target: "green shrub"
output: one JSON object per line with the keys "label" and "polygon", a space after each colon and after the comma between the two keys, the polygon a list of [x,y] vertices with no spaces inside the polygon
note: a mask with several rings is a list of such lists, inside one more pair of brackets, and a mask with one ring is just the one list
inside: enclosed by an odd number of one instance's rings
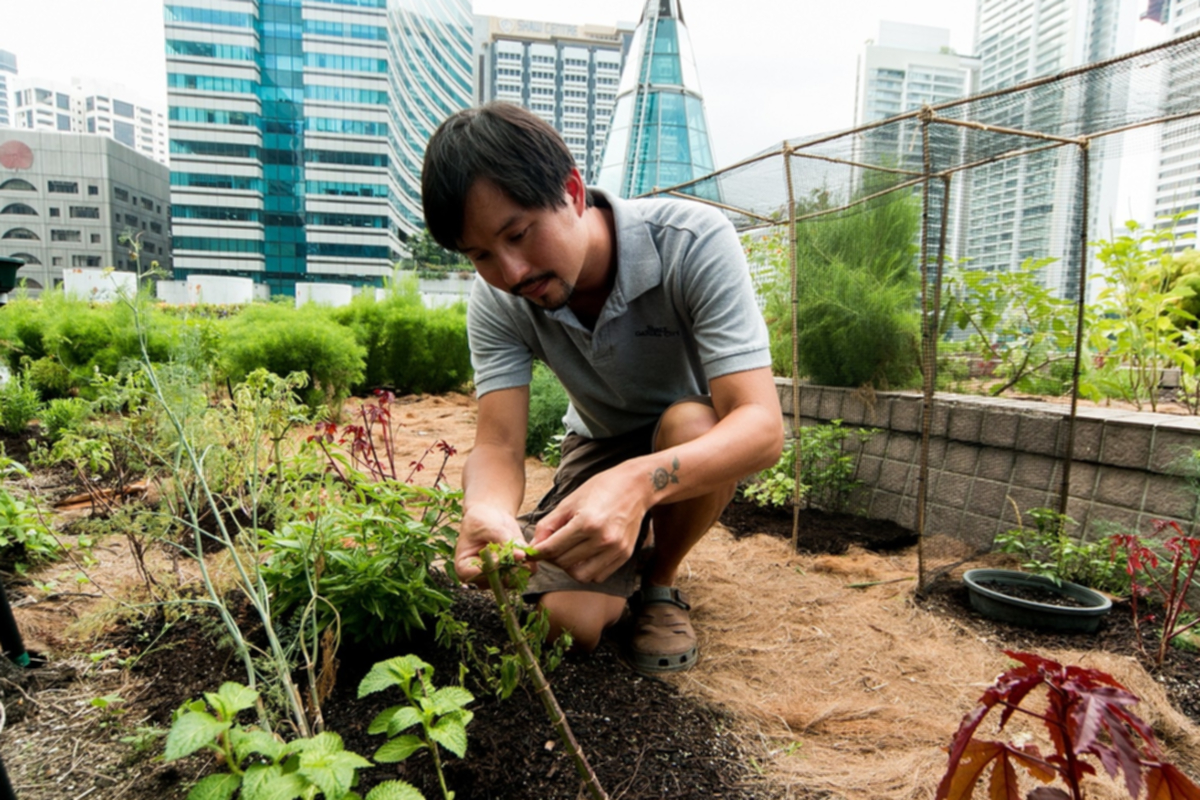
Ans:
{"label": "green shrub", "polygon": [[47,356],[44,339],[48,321],[42,301],[20,296],[5,306],[0,318],[0,341],[4,346],[4,357],[9,367],[14,373],[20,368],[22,358],[27,357],[33,361]]}
{"label": "green shrub", "polygon": [[54,357],[44,357],[27,363],[28,383],[39,392],[44,399],[55,399],[69,396],[74,385],[73,374]]}
{"label": "green shrub", "polygon": [[365,291],[354,299],[350,305],[332,311],[333,318],[339,323],[352,331],[358,344],[365,349],[365,369],[362,383],[353,387],[354,394],[363,394],[368,390],[392,384],[388,366],[390,346],[387,329],[389,320],[394,316],[401,316],[407,313],[420,313],[422,309],[415,282],[401,281],[388,290],[384,300],[376,301],[371,292]]}
{"label": "green shrub", "polygon": [[[829,424],[806,426],[800,430],[800,464],[801,497],[807,506],[814,506],[827,511],[842,512],[849,510],[851,495],[861,484],[856,478],[862,444],[878,433],[878,429],[855,429],[843,427],[841,420],[834,420]],[[779,461],[775,466],[759,474],[743,491],[746,498],[761,506],[785,507],[792,498],[795,486],[796,439],[787,442]],[[845,441],[854,436],[861,446],[857,453],[846,452]]]}
{"label": "green shrub", "polygon": [[91,403],[81,398],[58,398],[50,401],[42,411],[39,417],[43,434],[50,442],[57,442],[68,433],[78,432],[81,427],[87,420],[91,412]]}
{"label": "green shrub", "polygon": [[425,628],[425,623],[449,608],[451,600],[430,581],[430,568],[433,562],[451,558],[453,532],[444,525],[457,515],[457,494],[387,482],[354,486],[368,499],[343,498],[345,502],[301,515],[274,532],[263,532],[262,547],[268,557],[261,574],[273,594],[272,612],[281,618],[301,613],[315,594],[309,584],[317,576],[315,593],[322,598],[313,611],[320,629],[340,620],[342,634],[357,640],[387,644]]}
{"label": "green shrub", "polygon": [[257,368],[264,368],[282,378],[296,371],[309,375],[310,387],[302,398],[311,409],[326,403],[336,408],[362,380],[364,372],[363,349],[355,340],[353,332],[335,322],[329,310],[313,304],[297,309],[282,305],[266,304],[251,306],[228,322],[222,348],[222,366],[228,377],[237,384]]}
{"label": "green shrub", "polygon": [[[808,220],[797,224],[798,311],[797,322],[800,373],[823,385],[856,387],[869,383],[881,388],[896,387],[908,383],[917,371],[919,333],[917,247],[921,211],[910,192],[898,191],[845,211]],[[769,262],[775,269],[763,288],[766,304],[764,312],[771,331],[773,367],[777,374],[790,375],[792,370],[791,268],[782,236],[752,244],[750,258]],[[881,190],[884,185],[869,185],[862,190],[864,195]]]}
{"label": "green shrub", "polygon": [[32,386],[26,375],[20,372],[14,372],[8,381],[0,390],[0,425],[9,434],[19,434],[25,432],[30,422],[37,417],[41,408],[41,399],[38,390]]}
{"label": "green shrub", "polygon": [[535,362],[530,387],[529,420],[525,448],[526,455],[541,456],[556,435],[564,432],[563,419],[568,407],[569,398],[565,390],[552,371],[543,362]]}
{"label": "green shrub", "polygon": [[393,386],[397,393],[440,393],[464,387],[472,377],[469,348],[467,343],[466,314],[462,307],[432,309],[393,306],[384,328],[387,354],[385,364],[386,382]]}
{"label": "green shrub", "polygon": [[1028,515],[1033,521],[1033,528],[1026,527],[1018,515],[1018,527],[997,535],[993,545],[1002,552],[1015,555],[1022,559],[1022,568],[1035,574],[1049,578],[1057,584],[1067,581],[1106,591],[1123,594],[1129,590],[1129,578],[1125,571],[1123,562],[1117,558],[1107,535],[1091,540],[1072,538],[1068,529],[1076,524],[1074,520],[1049,508],[1035,508],[1028,511]]}

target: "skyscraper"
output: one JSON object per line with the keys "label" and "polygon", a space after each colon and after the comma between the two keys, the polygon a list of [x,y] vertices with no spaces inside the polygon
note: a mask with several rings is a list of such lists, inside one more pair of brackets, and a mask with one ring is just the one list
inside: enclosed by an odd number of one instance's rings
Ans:
{"label": "skyscraper", "polygon": [[562,134],[587,182],[593,183],[597,177],[613,113],[622,66],[634,28],[564,24],[482,16],[476,18],[478,101],[504,100],[526,107],[555,127]]}
{"label": "skyscraper", "polygon": [[469,0],[191,0],[187,7],[165,2],[175,269],[178,275],[200,273],[238,275],[269,285],[273,293],[292,293],[297,280],[378,284],[407,249],[404,242],[421,227],[419,175],[425,144],[441,119],[470,104],[472,27]]}
{"label": "skyscraper", "polygon": [[12,82],[18,73],[17,66],[17,58],[15,54],[4,50],[0,50],[0,127],[13,127],[13,119],[12,112],[13,102],[12,93],[13,89]]}
{"label": "skyscraper", "polygon": [[[1200,139],[1197,119],[1192,118],[1165,123],[1161,128],[1159,168],[1156,178],[1154,213],[1159,225],[1170,225],[1163,218],[1187,213],[1176,225],[1176,234],[1200,234]],[[1146,17],[1160,22],[1168,28],[1171,39],[1200,30],[1200,0],[1151,0]],[[1200,94],[1200,64],[1189,59],[1168,65],[1166,90],[1168,108],[1174,108],[1181,102]],[[1197,238],[1177,238],[1177,249],[1197,247]]]}
{"label": "skyscraper", "polygon": [[[714,171],[714,164],[695,61],[679,0],[647,0],[623,69],[612,122],[597,185],[623,197],[633,197],[649,191],[690,181]],[[715,180],[692,185],[686,192],[716,200],[718,193]]]}
{"label": "skyscraper", "polygon": [[[972,269],[1012,270],[1028,258],[1055,257],[1045,274],[1046,284],[1064,297],[1078,297],[1077,269],[1073,269],[1079,226],[1086,212],[1091,230],[1097,231],[1115,208],[1117,169],[1104,163],[1104,141],[1093,149],[1089,179],[1091,201],[1087,209],[1080,208],[1078,154],[1072,148],[1059,148],[970,170],[964,190],[968,192],[970,217],[967,251]],[[981,61],[978,91],[987,92],[1114,56],[1130,48],[1136,13],[1129,0],[977,0],[976,52]],[[1036,100],[1017,106],[1002,106],[1002,119],[980,119],[1016,129],[1055,130],[1067,120],[1077,120],[1079,129],[1089,130],[1089,119],[1103,119],[1110,109],[1123,108],[1127,98],[1112,86],[1068,95],[1062,88],[1041,91]]]}

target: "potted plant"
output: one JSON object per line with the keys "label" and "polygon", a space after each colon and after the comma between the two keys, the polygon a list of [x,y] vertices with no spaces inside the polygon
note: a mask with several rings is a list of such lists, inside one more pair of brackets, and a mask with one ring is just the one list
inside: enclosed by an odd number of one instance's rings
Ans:
{"label": "potted plant", "polygon": [[1124,575],[1105,542],[1071,539],[1066,530],[1073,520],[1050,509],[1038,508],[1029,512],[1034,521],[1034,528],[1024,528],[1018,512],[1018,527],[996,537],[996,544],[1001,551],[1022,557],[1024,570],[990,569],[972,569],[963,574],[972,607],[987,617],[1018,625],[1067,632],[1092,632],[1097,629],[1100,619],[1112,609],[1111,599],[1095,589],[1117,587]]}

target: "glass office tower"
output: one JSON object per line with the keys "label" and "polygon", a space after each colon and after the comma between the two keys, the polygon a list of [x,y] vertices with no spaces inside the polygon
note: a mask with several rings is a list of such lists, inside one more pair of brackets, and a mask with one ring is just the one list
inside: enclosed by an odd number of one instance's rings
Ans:
{"label": "glass office tower", "polygon": [[[678,0],[647,0],[623,72],[597,186],[626,198],[689,181],[714,171],[714,164],[697,72],[689,37]],[[713,200],[719,199],[715,181],[705,181],[683,190]]]}
{"label": "glass office tower", "polygon": [[377,285],[407,251],[406,240],[421,228],[419,176],[425,143],[442,118],[470,104],[472,20],[469,0],[168,0],[165,4],[174,250],[176,275],[217,274],[251,277],[277,293],[292,293],[297,280]]}

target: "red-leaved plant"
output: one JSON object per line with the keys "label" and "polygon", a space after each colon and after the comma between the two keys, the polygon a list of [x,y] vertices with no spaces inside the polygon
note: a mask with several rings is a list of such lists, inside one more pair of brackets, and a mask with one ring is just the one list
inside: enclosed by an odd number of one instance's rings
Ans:
{"label": "red-leaved plant", "polygon": [[1155,536],[1167,536],[1160,546],[1170,555],[1170,566],[1160,573],[1158,554],[1143,542],[1137,534],[1119,534],[1111,537],[1113,548],[1123,550],[1126,557],[1126,570],[1131,580],[1131,608],[1139,648],[1145,653],[1141,624],[1144,620],[1152,623],[1157,620],[1153,614],[1143,618],[1139,611],[1139,598],[1150,594],[1152,589],[1156,591],[1163,606],[1162,631],[1155,659],[1160,666],[1164,662],[1170,641],[1200,623],[1200,619],[1182,623],[1181,616],[1188,609],[1187,596],[1193,585],[1200,559],[1200,538],[1184,534],[1179,524],[1173,521],[1153,520]]}
{"label": "red-leaved plant", "polygon": [[[1096,770],[1084,757],[1096,758],[1114,781],[1121,773],[1130,798],[1138,798],[1145,786],[1147,800],[1200,800],[1200,788],[1177,768],[1165,761],[1149,727],[1129,710],[1139,699],[1108,674],[1095,670],[1065,665],[1029,653],[1004,651],[1022,665],[1004,672],[980,699],[981,704],[964,718],[949,749],[949,768],[938,787],[936,800],[969,800],[988,766],[992,766],[988,790],[990,800],[1020,800],[1017,766],[1046,785],[1059,779],[1068,789],[1048,785],[1037,787],[1023,796],[1028,800],[1083,800],[1081,782],[1085,775],[1096,775]],[[1055,751],[1044,756],[1033,743],[1018,744],[976,739],[974,733],[993,708],[1000,708],[1000,731],[1016,711],[1044,722]],[[1034,689],[1045,686],[1047,697],[1045,711],[1037,712],[1021,706]]]}

